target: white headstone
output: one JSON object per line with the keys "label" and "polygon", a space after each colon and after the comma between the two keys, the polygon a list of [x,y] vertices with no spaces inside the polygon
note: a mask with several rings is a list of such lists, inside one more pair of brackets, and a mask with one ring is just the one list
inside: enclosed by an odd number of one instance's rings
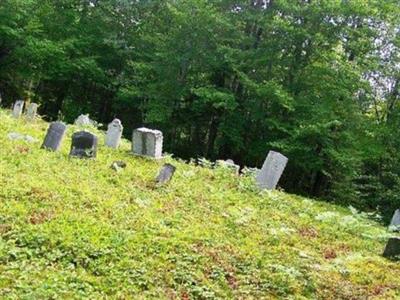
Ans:
{"label": "white headstone", "polygon": [[14,105],[13,110],[13,117],[15,118],[19,118],[21,116],[23,109],[24,105],[24,101],[20,100],[17,100]]}
{"label": "white headstone", "polygon": [[264,189],[273,190],[275,189],[289,159],[283,155],[279,153],[274,151],[270,151],[260,171],[257,175],[256,180],[258,185],[260,189]]}
{"label": "white headstone", "polygon": [[147,156],[155,158],[161,158],[162,156],[163,139],[163,135],[161,131],[157,130],[153,130],[146,128],[142,127],[134,130],[132,138],[132,152],[137,155]]}
{"label": "white headstone", "polygon": [[81,115],[75,120],[74,124],[78,126],[87,126],[92,125],[92,123],[90,119],[88,114],[84,115],[83,114]]}
{"label": "white headstone", "polygon": [[400,231],[400,209],[397,209],[394,214],[391,220],[391,222],[389,226],[389,229],[393,231]]}
{"label": "white headstone", "polygon": [[37,112],[38,104],[34,103],[30,103],[27,105],[27,109],[26,114],[28,119],[30,120],[34,120],[36,116]]}
{"label": "white headstone", "polygon": [[106,135],[105,142],[106,146],[116,149],[119,146],[122,134],[123,128],[123,127],[120,120],[119,119],[115,119],[108,125],[108,129]]}

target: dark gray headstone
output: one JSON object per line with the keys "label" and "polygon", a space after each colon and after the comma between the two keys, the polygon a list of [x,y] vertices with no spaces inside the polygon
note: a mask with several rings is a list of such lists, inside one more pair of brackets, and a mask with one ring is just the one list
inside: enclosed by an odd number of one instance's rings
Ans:
{"label": "dark gray headstone", "polygon": [[80,131],[73,134],[72,139],[71,147],[70,156],[74,157],[83,158],[95,158],[97,154],[97,150],[98,138],[93,134],[89,132],[85,131]]}
{"label": "dark gray headstone", "polygon": [[389,229],[392,231],[400,231],[400,209],[397,209],[394,214],[391,221],[390,226],[389,224]]}
{"label": "dark gray headstone", "polygon": [[170,164],[165,164],[160,171],[156,179],[156,183],[162,185],[160,184],[164,184],[171,180],[173,175],[176,170],[176,167]]}
{"label": "dark gray headstone", "polygon": [[42,145],[42,148],[48,149],[54,151],[58,151],[60,147],[66,131],[67,126],[64,123],[60,122],[55,122],[51,123],[47,131],[44,141]]}
{"label": "dark gray headstone", "polygon": [[393,237],[388,240],[388,241],[384,251],[383,256],[389,258],[396,258],[400,259],[400,237]]}

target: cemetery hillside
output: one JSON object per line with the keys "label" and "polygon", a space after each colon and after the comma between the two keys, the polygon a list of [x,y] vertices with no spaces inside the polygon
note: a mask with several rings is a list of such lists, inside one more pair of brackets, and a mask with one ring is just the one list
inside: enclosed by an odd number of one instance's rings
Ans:
{"label": "cemetery hillside", "polygon": [[318,299],[400,299],[400,0],[0,0],[0,299]]}
{"label": "cemetery hillside", "polygon": [[[237,176],[235,170],[223,165],[213,167],[205,159],[198,165],[184,162],[169,155],[160,159],[153,159],[132,155],[130,141],[123,139],[118,150],[105,146],[105,134],[92,126],[68,125],[59,152],[41,149],[49,124],[37,118],[33,120],[24,115],[15,119],[10,110],[0,109],[0,299],[284,299],[400,299],[400,264],[382,255],[388,239],[397,236],[375,220],[375,215],[361,212],[352,207],[339,206],[298,196],[275,190],[259,190],[251,170]],[[69,157],[72,135],[83,129],[98,136],[97,158],[89,159]],[[177,168],[171,180],[164,184],[156,184],[155,179],[165,162]],[[127,166],[114,167],[114,161],[124,162]]]}

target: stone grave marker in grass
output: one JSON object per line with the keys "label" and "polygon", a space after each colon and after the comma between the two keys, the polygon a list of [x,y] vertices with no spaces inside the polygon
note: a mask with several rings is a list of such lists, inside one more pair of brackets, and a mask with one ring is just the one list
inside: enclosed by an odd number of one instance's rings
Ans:
{"label": "stone grave marker in grass", "polygon": [[71,157],[84,158],[95,158],[97,155],[97,151],[98,137],[93,134],[89,132],[85,131],[80,131],[73,134],[72,138],[70,154]]}
{"label": "stone grave marker in grass", "polygon": [[64,138],[67,126],[64,123],[60,122],[55,122],[51,123],[47,131],[44,141],[43,140],[42,148],[54,151],[58,151],[60,149],[63,138]]}
{"label": "stone grave marker in grass", "polygon": [[17,100],[14,105],[13,107],[13,111],[12,114],[14,118],[19,118],[21,115],[23,111],[24,103],[25,102],[21,100]]}
{"label": "stone grave marker in grass", "polygon": [[132,138],[132,152],[137,155],[144,156],[152,157],[157,159],[162,157],[163,135],[161,131],[157,130],[153,130],[146,128],[142,127],[134,130]]}
{"label": "stone grave marker in grass", "polygon": [[389,226],[389,230],[394,231],[400,231],[400,209],[397,209],[394,214],[392,218]]}
{"label": "stone grave marker in grass", "polygon": [[38,104],[36,103],[29,103],[27,106],[26,113],[27,119],[31,121],[33,121],[35,119],[37,112]]}
{"label": "stone grave marker in grass", "polygon": [[256,178],[257,184],[260,189],[274,190],[275,189],[288,161],[288,158],[281,154],[277,152],[273,151],[269,151],[268,155],[261,169],[258,173]]}
{"label": "stone grave marker in grass", "polygon": [[106,146],[116,149],[117,149],[120,143],[123,129],[123,127],[120,120],[119,119],[115,119],[108,125],[108,129],[106,135],[105,142]]}
{"label": "stone grave marker in grass", "polygon": [[390,237],[388,241],[385,248],[383,255],[384,257],[392,259],[400,259],[400,237]]}
{"label": "stone grave marker in grass", "polygon": [[74,125],[81,126],[87,126],[92,125],[92,123],[90,119],[88,114],[84,115],[85,114],[82,114],[75,120]]}
{"label": "stone grave marker in grass", "polygon": [[172,178],[176,170],[176,167],[172,165],[167,163],[168,164],[164,164],[164,165],[161,169],[157,177],[156,178],[156,184],[161,185],[166,183],[170,181]]}

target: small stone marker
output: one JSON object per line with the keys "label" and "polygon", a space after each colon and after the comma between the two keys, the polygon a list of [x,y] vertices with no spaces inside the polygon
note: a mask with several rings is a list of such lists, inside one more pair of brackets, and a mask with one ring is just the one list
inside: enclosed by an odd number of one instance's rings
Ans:
{"label": "small stone marker", "polygon": [[273,151],[269,151],[268,155],[260,171],[257,175],[256,178],[257,183],[260,189],[264,189],[273,190],[275,189],[288,161],[288,158],[281,154],[277,152]]}
{"label": "small stone marker", "polygon": [[36,116],[37,112],[38,104],[34,103],[29,103],[27,106],[27,110],[26,114],[28,119],[30,120],[34,120]]}
{"label": "small stone marker", "polygon": [[58,151],[60,147],[66,131],[67,126],[64,123],[60,122],[52,122],[49,127],[46,134],[44,141],[41,147],[45,149],[48,149],[54,151]]}
{"label": "small stone marker", "polygon": [[97,154],[97,145],[98,141],[97,137],[93,134],[89,132],[85,131],[80,131],[73,134],[72,137],[70,156],[74,157],[83,158],[95,158]]}
{"label": "small stone marker", "polygon": [[400,209],[397,209],[394,214],[391,220],[391,222],[389,226],[389,229],[392,231],[400,231]]}
{"label": "small stone marker", "polygon": [[2,94],[0,92],[0,105],[1,107],[2,99]]}
{"label": "small stone marker", "polygon": [[19,132],[12,132],[8,134],[8,138],[11,140],[23,140],[29,143],[36,143],[38,140],[35,138],[31,136],[18,133]]}
{"label": "small stone marker", "polygon": [[391,239],[390,237],[383,253],[383,256],[389,258],[396,258],[400,259],[400,237],[392,237]]}
{"label": "small stone marker", "polygon": [[111,164],[110,168],[111,168],[116,171],[119,172],[121,169],[126,168],[127,164],[123,161],[115,161]]}
{"label": "small stone marker", "polygon": [[119,119],[115,119],[108,125],[108,129],[106,135],[105,142],[106,146],[116,149],[117,149],[120,143],[121,138],[123,129],[123,127],[120,120]]}
{"label": "small stone marker", "polygon": [[229,159],[227,160],[218,160],[216,161],[216,165],[219,166],[230,169],[231,170],[236,174],[239,174],[240,168],[240,166],[235,164],[233,160]]}
{"label": "small stone marker", "polygon": [[156,183],[160,185],[164,184],[171,180],[176,170],[176,167],[168,163],[164,165],[160,171],[156,179]]}
{"label": "small stone marker", "polygon": [[80,115],[75,121],[74,124],[78,126],[87,126],[92,125],[92,123],[90,119],[88,114],[85,115],[84,114]]}
{"label": "small stone marker", "polygon": [[24,101],[20,100],[19,100],[15,102],[13,109],[13,117],[15,118],[19,118],[21,116],[23,109],[24,105]]}
{"label": "small stone marker", "polygon": [[153,130],[146,128],[142,127],[134,130],[132,138],[132,152],[137,155],[148,156],[155,158],[162,158],[163,135],[161,131],[157,130]]}

